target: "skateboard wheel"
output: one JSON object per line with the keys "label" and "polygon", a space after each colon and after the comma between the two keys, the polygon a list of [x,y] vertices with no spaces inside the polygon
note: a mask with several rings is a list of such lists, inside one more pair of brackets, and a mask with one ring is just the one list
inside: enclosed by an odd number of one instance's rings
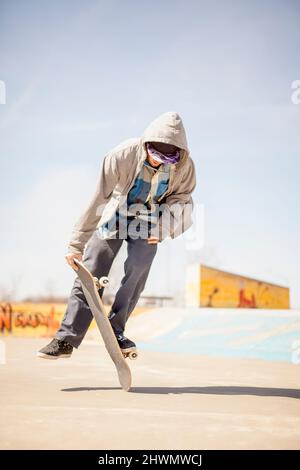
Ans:
{"label": "skateboard wheel", "polygon": [[105,287],[109,284],[109,280],[108,277],[104,276],[100,278],[98,282],[99,282],[100,287]]}
{"label": "skateboard wheel", "polygon": [[137,359],[138,355],[138,353],[136,352],[132,352],[128,354],[129,359],[133,360]]}

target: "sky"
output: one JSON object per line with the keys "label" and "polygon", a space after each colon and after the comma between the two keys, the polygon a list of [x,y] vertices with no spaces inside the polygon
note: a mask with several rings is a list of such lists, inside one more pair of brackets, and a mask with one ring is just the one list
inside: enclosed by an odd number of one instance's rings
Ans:
{"label": "sky", "polygon": [[[197,172],[197,187],[193,199],[204,208],[204,218],[197,230],[204,231],[204,244],[190,248],[183,238],[160,244],[145,293],[183,296],[186,263],[201,261],[214,267],[289,286],[293,308],[300,308],[300,184],[300,104],[294,104],[291,98],[293,81],[300,80],[300,3],[296,1],[262,1],[139,0],[38,0],[0,0],[0,80],[6,84],[6,102],[0,105],[0,221],[0,293],[18,298],[53,293],[68,295],[74,275],[63,259],[72,228],[94,191],[104,154],[125,139],[140,136],[146,126],[161,113],[174,110],[181,115],[185,126],[190,150]],[[120,269],[115,269],[115,276],[121,276]]]}

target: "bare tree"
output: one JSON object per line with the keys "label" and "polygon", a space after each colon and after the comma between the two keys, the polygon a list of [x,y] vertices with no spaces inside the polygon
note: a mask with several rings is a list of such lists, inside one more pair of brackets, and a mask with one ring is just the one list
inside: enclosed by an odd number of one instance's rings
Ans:
{"label": "bare tree", "polygon": [[0,299],[1,301],[12,302],[17,300],[18,294],[20,291],[20,286],[22,281],[23,275],[23,273],[17,273],[9,274],[8,279],[6,284],[0,284]]}

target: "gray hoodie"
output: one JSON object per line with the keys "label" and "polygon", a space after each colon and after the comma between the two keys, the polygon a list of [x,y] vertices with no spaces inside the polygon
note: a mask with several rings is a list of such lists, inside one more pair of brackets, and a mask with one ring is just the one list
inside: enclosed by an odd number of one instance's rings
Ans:
{"label": "gray hoodie", "polygon": [[169,235],[173,238],[181,234],[191,226],[192,199],[191,194],[196,184],[194,163],[190,157],[184,127],[180,116],[175,112],[166,112],[151,122],[144,132],[141,138],[128,139],[113,149],[105,156],[99,181],[94,195],[88,207],[74,226],[68,250],[73,253],[82,253],[87,242],[96,228],[110,220],[116,212],[121,202],[127,195],[142,167],[147,155],[145,143],[149,141],[166,143],[175,145],[181,149],[180,162],[172,166],[168,189],[164,196],[164,204],[161,220],[171,220],[171,224],[167,222],[162,239]]}

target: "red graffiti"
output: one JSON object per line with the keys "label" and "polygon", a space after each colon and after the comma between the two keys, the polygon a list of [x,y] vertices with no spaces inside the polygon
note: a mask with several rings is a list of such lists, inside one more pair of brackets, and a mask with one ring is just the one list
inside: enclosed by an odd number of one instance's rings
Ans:
{"label": "red graffiti", "polygon": [[45,326],[48,332],[54,330],[58,327],[58,322],[55,318],[55,310],[53,306],[50,309],[49,314],[43,314],[39,312],[26,313],[20,312],[14,312],[10,304],[0,305],[0,332],[12,332],[14,328],[20,328],[24,329],[27,327],[36,328],[40,326]]}
{"label": "red graffiti", "polygon": [[247,299],[245,293],[244,289],[240,289],[239,294],[239,303],[238,308],[257,308],[256,299],[255,300],[255,296],[252,292],[251,299]]}
{"label": "red graffiti", "polygon": [[8,304],[0,305],[0,332],[4,332],[5,330],[9,332],[11,332],[12,328],[12,307],[11,305],[7,303]]}
{"label": "red graffiti", "polygon": [[31,328],[36,328],[39,326],[44,326],[48,327],[50,326],[51,318],[50,316],[46,316],[40,313],[27,314],[21,313],[16,313],[15,315],[14,322],[14,326],[16,327],[20,327],[24,328],[28,326],[33,327]]}

